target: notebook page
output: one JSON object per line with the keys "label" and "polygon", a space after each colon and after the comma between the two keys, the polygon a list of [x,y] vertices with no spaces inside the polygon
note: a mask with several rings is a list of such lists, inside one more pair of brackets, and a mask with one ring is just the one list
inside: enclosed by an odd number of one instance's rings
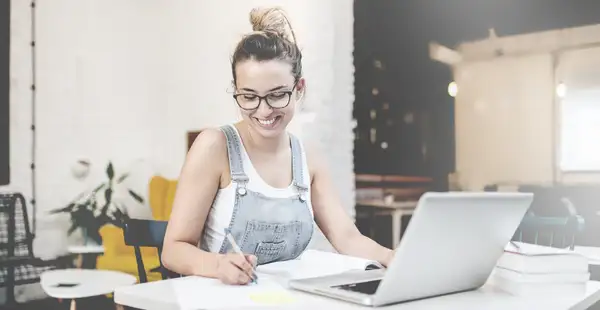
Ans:
{"label": "notebook page", "polygon": [[335,253],[312,250],[307,250],[299,259],[277,262],[257,267],[257,272],[269,274],[291,279],[300,279],[325,276],[336,274],[353,270],[365,270],[368,265],[377,263],[365,259],[342,255]]}
{"label": "notebook page", "polygon": [[285,288],[273,279],[266,277],[261,278],[256,284],[240,285],[231,285],[223,284],[219,279],[211,279],[199,277],[190,277],[182,280],[174,282],[174,288],[177,296],[178,306],[182,309],[200,309],[219,308],[242,307],[256,307],[263,308],[268,305],[281,305],[297,302],[296,298]]}
{"label": "notebook page", "polygon": [[303,254],[300,260],[313,264],[317,264],[322,263],[334,265],[339,265],[339,268],[346,270],[364,270],[370,265],[375,265],[381,268],[383,267],[378,262],[357,257],[352,256],[344,255],[337,253],[323,251],[311,250],[306,250]]}

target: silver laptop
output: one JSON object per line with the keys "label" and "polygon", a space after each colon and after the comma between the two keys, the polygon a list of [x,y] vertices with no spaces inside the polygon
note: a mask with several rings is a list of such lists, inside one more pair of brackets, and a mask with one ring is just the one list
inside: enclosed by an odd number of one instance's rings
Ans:
{"label": "silver laptop", "polygon": [[482,286],[487,280],[506,246],[510,241],[533,200],[533,193],[477,192],[449,192],[437,193],[429,192],[422,196],[400,243],[395,256],[387,269],[359,271],[308,279],[291,280],[289,284],[291,288],[369,306],[378,306],[473,290]]}

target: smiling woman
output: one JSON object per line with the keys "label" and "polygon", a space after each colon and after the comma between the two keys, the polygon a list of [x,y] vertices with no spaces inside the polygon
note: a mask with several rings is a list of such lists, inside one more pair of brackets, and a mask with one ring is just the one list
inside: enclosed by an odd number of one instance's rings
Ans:
{"label": "smiling woman", "polygon": [[[334,188],[326,167],[315,150],[305,146],[301,140],[287,131],[287,127],[301,104],[306,83],[302,73],[302,54],[296,43],[295,36],[286,14],[279,8],[253,9],[249,17],[254,31],[243,37],[232,55],[232,69],[234,92],[233,97],[243,117],[240,122],[216,128],[203,129],[192,144],[181,172],[166,235],[161,259],[165,267],[179,274],[215,277],[228,284],[246,284],[253,278],[253,268],[258,264],[294,259],[306,250],[313,236],[315,222],[338,252],[374,260],[386,265],[391,258],[392,252],[360,234],[351,217],[346,213]],[[230,252],[237,249],[233,244],[237,244],[244,255]]]}

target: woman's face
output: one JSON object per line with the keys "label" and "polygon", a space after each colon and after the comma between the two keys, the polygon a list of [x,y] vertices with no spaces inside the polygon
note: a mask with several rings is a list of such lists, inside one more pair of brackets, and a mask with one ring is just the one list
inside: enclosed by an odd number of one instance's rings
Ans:
{"label": "woman's face", "polygon": [[294,77],[291,72],[291,65],[279,60],[261,61],[247,60],[236,64],[236,88],[235,97],[244,119],[250,126],[253,131],[266,138],[276,137],[283,133],[289,123],[293,118],[299,96],[304,85],[304,80],[300,79],[298,83],[294,83]]}

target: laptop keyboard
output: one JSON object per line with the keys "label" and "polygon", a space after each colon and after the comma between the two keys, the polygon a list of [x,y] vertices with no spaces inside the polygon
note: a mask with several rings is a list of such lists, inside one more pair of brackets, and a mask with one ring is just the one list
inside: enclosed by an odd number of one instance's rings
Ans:
{"label": "laptop keyboard", "polygon": [[381,282],[381,280],[372,280],[374,281],[370,281],[350,284],[335,286],[332,287],[350,291],[357,292],[369,295],[373,295],[376,291]]}

